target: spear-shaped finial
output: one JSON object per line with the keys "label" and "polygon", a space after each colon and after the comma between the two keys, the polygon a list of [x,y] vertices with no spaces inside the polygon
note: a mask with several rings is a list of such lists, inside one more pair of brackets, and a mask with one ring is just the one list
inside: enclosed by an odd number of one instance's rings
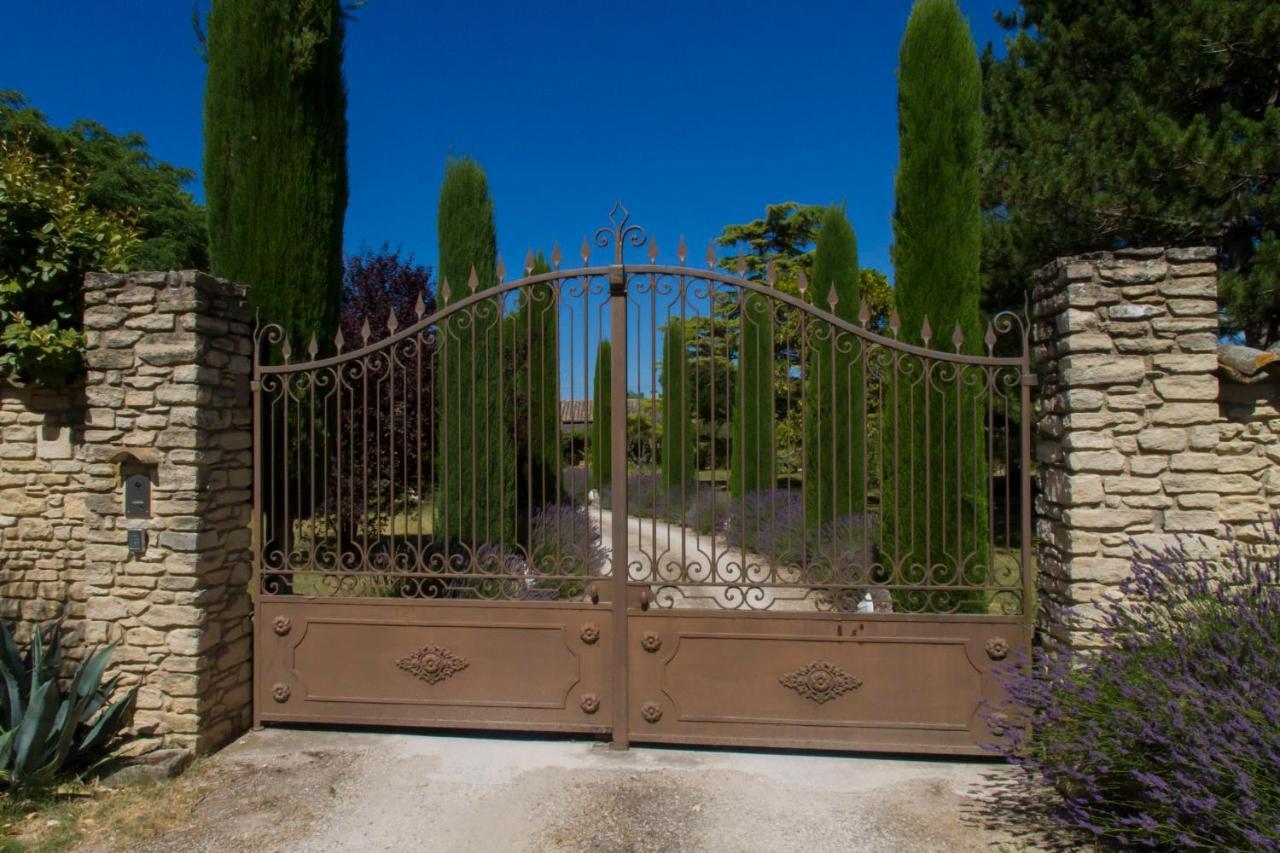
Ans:
{"label": "spear-shaped finial", "polygon": [[891,312],[887,325],[893,337],[897,337],[901,328],[901,321],[898,313],[895,307]]}
{"label": "spear-shaped finial", "polygon": [[426,310],[425,302],[422,294],[420,291],[416,298],[414,311],[416,318],[420,321],[425,314]]}
{"label": "spear-shaped finial", "polygon": [[339,327],[335,335],[334,340],[335,346],[338,353],[342,352],[345,343],[345,339],[341,327]]}
{"label": "spear-shaped finial", "polygon": [[499,255],[496,264],[496,272],[498,283],[502,283],[505,279],[506,275],[506,267],[501,255]]}
{"label": "spear-shaped finial", "polygon": [[590,244],[588,238],[584,236],[580,249],[580,255],[584,267],[588,265],[589,263],[591,252]]}
{"label": "spear-shaped finial", "polygon": [[650,264],[656,263],[659,251],[656,239],[650,235],[647,248],[646,256]]}
{"label": "spear-shaped finial", "polygon": [[951,339],[954,349],[957,353],[960,352],[964,342],[964,336],[959,321],[957,320],[954,327]]}
{"label": "spear-shaped finial", "polygon": [[868,325],[871,315],[869,307],[865,299],[860,300],[860,307],[858,317],[859,325],[864,328]]}
{"label": "spear-shaped finial", "polygon": [[308,352],[309,360],[315,360],[318,350],[318,342],[315,333],[313,332],[310,338],[308,346]]}
{"label": "spear-shaped finial", "polygon": [[524,264],[524,271],[526,276],[530,276],[535,265],[535,258],[531,248],[528,248]]}
{"label": "spear-shaped finial", "polygon": [[766,264],[766,282],[771,286],[776,285],[777,275],[776,267],[773,259],[769,258]]}
{"label": "spear-shaped finial", "polygon": [[805,271],[801,269],[798,276],[798,289],[803,299],[808,289],[808,280]]}
{"label": "spear-shaped finial", "polygon": [[471,267],[467,284],[468,291],[473,294],[479,290],[479,281],[477,271],[473,263]]}
{"label": "spear-shaped finial", "polygon": [[285,335],[281,349],[281,353],[285,363],[288,363],[292,354],[292,351],[288,335]]}
{"label": "spear-shaped finial", "polygon": [[921,339],[926,347],[927,347],[933,335],[933,331],[930,324],[927,314],[925,314],[923,320],[920,333],[921,335]]}
{"label": "spear-shaped finial", "polygon": [[833,280],[828,291],[828,304],[832,313],[835,313],[835,310],[838,303],[838,297],[836,285]]}
{"label": "spear-shaped finial", "polygon": [[368,346],[367,345],[371,336],[371,327],[370,327],[367,316],[362,321],[360,332],[362,339],[362,345]]}
{"label": "spear-shaped finial", "polygon": [[677,247],[676,253],[679,264],[684,265],[687,257],[688,251],[683,233]]}
{"label": "spear-shaped finial", "polygon": [[553,269],[558,271],[562,261],[562,254],[558,242],[553,244],[553,249],[551,259]]}
{"label": "spear-shaped finial", "polygon": [[714,269],[718,258],[716,253],[714,240],[708,242],[707,252],[705,258],[706,263],[709,269]]}
{"label": "spear-shaped finial", "polygon": [[399,321],[393,308],[389,310],[386,326],[388,333],[394,335],[399,325]]}
{"label": "spear-shaped finial", "polygon": [[997,335],[993,324],[989,320],[984,338],[984,342],[989,355],[993,352],[995,344],[997,343]]}
{"label": "spear-shaped finial", "polygon": [[739,245],[735,265],[735,269],[738,275],[741,276],[745,275],[747,268],[747,262],[742,247]]}

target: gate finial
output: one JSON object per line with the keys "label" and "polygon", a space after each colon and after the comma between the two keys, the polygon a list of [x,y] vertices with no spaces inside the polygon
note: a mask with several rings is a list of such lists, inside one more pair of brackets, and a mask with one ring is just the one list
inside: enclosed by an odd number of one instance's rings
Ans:
{"label": "gate finial", "polygon": [[624,244],[628,243],[634,247],[642,246],[647,238],[645,228],[635,224],[629,224],[629,213],[620,200],[614,205],[609,215],[610,226],[603,226],[595,232],[594,242],[597,247],[605,248],[613,244],[615,251],[614,263],[619,265],[623,263]]}

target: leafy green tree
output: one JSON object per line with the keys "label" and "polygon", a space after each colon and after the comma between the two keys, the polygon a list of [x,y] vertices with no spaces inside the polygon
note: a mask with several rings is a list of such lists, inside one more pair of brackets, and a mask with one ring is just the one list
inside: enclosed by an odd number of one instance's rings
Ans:
{"label": "leafy green tree", "polygon": [[598,343],[593,382],[592,419],[590,430],[590,452],[591,484],[598,488],[610,486],[611,480],[611,457],[612,447],[611,414],[611,343],[607,340],[602,340]]}
{"label": "leafy green tree", "polygon": [[[519,354],[513,366],[517,392],[525,403],[524,417],[516,420],[514,427],[516,444],[523,448],[524,462],[519,473],[528,480],[518,500],[526,502],[530,511],[557,500],[557,486],[560,461],[559,369],[559,307],[554,284],[539,284],[523,288],[511,352]],[[533,260],[529,274],[536,275],[551,272],[551,267],[540,251]]]}
{"label": "leafy green tree", "polygon": [[64,384],[79,370],[85,341],[80,329],[83,309],[82,281],[87,271],[125,271],[141,249],[141,234],[127,214],[100,210],[88,201],[87,180],[65,164],[58,164],[38,155],[19,140],[0,139],[0,379],[52,386]]}
{"label": "leafy green tree", "polygon": [[30,106],[29,101],[18,91],[0,91],[0,139],[19,141],[43,161],[66,167],[81,177],[83,201],[100,211],[117,213],[131,219],[138,232],[140,244],[130,258],[131,269],[208,269],[206,213],[185,187],[196,180],[195,171],[158,161],[149,153],[145,138],[136,132],[117,136],[96,122],[80,118],[65,128],[53,127],[42,112]]}
{"label": "leafy green tree", "polygon": [[343,265],[342,234],[348,195],[346,93],[343,72],[344,13],[339,0],[214,0],[207,19],[207,58],[204,173],[208,207],[210,260],[214,274],[246,284],[265,321],[279,322],[298,342],[315,333],[326,344],[337,325]]}
{"label": "leafy green tree", "polygon": [[1264,347],[1280,341],[1280,101],[1280,6],[1271,0],[1022,0],[1017,10],[998,17],[1010,32],[1006,59],[997,60],[989,47],[983,58],[986,136],[983,175],[985,301],[990,309],[1021,307],[1031,273],[1054,256],[1123,246],[1212,245],[1221,249],[1221,292],[1226,308],[1224,332],[1242,331],[1249,344]]}
{"label": "leafy green tree", "polygon": [[[983,345],[979,311],[981,218],[978,171],[982,133],[980,112],[981,72],[968,27],[954,0],[916,0],[900,50],[898,107],[900,155],[893,220],[896,301],[906,341],[949,349],[957,330],[963,337],[962,351],[979,353]],[[887,440],[895,470],[886,479],[882,548],[918,582],[931,574],[934,582],[957,581],[956,567],[963,567],[965,581],[978,582],[985,578],[987,530],[987,465],[980,398],[968,370],[953,370],[943,362],[907,357],[893,378],[900,431]],[[929,605],[949,609],[955,603],[935,595]]]}
{"label": "leafy green tree", "polygon": [[[482,300],[453,314],[442,323],[440,334],[441,458],[436,467],[442,474],[436,500],[437,532],[469,545],[510,542],[515,535],[515,460],[509,422],[511,412],[502,389],[504,365],[502,325],[503,302],[500,298]],[[438,223],[439,270],[442,284],[437,294],[443,309],[497,284],[494,206],[483,169],[473,159],[449,160],[439,196]]]}
{"label": "leafy green tree", "polygon": [[695,434],[693,411],[689,399],[688,345],[685,334],[687,325],[678,317],[666,322],[663,331],[663,356],[661,368],[662,402],[662,433],[661,462],[662,480],[665,488],[678,489],[693,482],[696,467]]}
{"label": "leafy green tree", "polygon": [[[811,319],[807,363],[804,408],[806,423],[804,481],[806,524],[814,528],[845,515],[862,511],[864,456],[860,451],[867,401],[861,340],[826,324]],[[855,233],[841,206],[827,209],[815,246],[809,300],[817,307],[856,324],[861,302]]]}

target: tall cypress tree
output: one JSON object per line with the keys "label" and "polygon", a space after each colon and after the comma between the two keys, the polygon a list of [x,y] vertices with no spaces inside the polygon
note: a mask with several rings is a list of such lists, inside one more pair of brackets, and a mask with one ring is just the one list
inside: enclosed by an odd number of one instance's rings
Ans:
{"label": "tall cypress tree", "polygon": [[[556,500],[557,478],[560,456],[558,305],[554,285],[540,284],[524,288],[520,296],[521,304],[512,351],[524,354],[524,363],[515,365],[517,390],[525,399],[527,408],[525,422],[514,424],[516,444],[524,446],[526,456],[521,474],[527,478],[526,493],[516,497],[527,504],[530,512],[545,504]],[[552,268],[540,251],[533,260],[530,275],[549,273]]]}
{"label": "tall cypress tree", "polygon": [[[906,341],[923,344],[926,316],[932,333],[930,347],[951,350],[956,329],[963,337],[962,351],[979,354],[983,345],[979,311],[981,218],[979,184],[981,74],[977,53],[965,21],[954,0],[916,0],[900,51],[899,98],[900,156],[893,221],[896,300]],[[930,360],[903,365],[916,371],[911,377],[900,372],[890,392],[898,407],[899,433],[888,438],[885,452],[896,464],[885,485],[885,525],[880,544],[890,557],[900,560],[908,580],[981,583],[986,577],[988,520],[986,447],[980,370]],[[981,607],[977,596],[959,599],[935,595],[923,606],[944,609]]]}
{"label": "tall cypress tree", "polygon": [[[503,420],[510,417],[509,391],[502,388],[503,370],[502,302],[498,298],[479,301],[444,320],[440,333],[440,402],[441,458],[436,466],[443,479],[436,498],[437,534],[471,545],[512,541],[515,536],[515,461],[510,432]],[[455,159],[448,162],[439,198],[438,221],[439,264],[442,283],[438,299],[445,308],[496,284],[496,231],[493,206],[484,172],[473,159]]]}
{"label": "tall cypress tree", "polygon": [[[807,526],[816,527],[862,509],[864,455],[861,451],[866,399],[861,340],[828,324],[810,319],[805,391],[805,445],[804,492]],[[826,211],[816,240],[809,300],[817,307],[853,323],[859,312],[860,294],[855,234],[842,207],[833,206]]]}
{"label": "tall cypress tree", "polygon": [[773,321],[770,301],[767,297],[744,290],[739,315],[739,359],[736,396],[731,436],[730,493],[737,496],[771,487],[776,480],[773,421],[775,402],[773,383],[774,355],[771,344]]}
{"label": "tall cypress tree", "polygon": [[343,221],[348,197],[346,91],[342,72],[344,23],[340,0],[214,0],[207,22],[208,71],[206,84],[204,177],[207,200],[211,272],[250,286],[250,295],[265,321],[281,323],[297,342],[315,332],[325,345],[336,328],[341,290]]}
{"label": "tall cypress tree", "polygon": [[684,320],[678,317],[667,322],[663,330],[662,389],[662,434],[661,467],[664,489],[679,489],[694,481],[695,461],[693,411],[690,405],[688,392],[691,379],[688,363],[688,348]]}
{"label": "tall cypress tree", "polygon": [[598,345],[593,385],[592,422],[589,434],[590,440],[591,482],[596,488],[607,487],[611,482],[611,453],[612,445],[611,422],[611,343],[607,340],[601,340]]}

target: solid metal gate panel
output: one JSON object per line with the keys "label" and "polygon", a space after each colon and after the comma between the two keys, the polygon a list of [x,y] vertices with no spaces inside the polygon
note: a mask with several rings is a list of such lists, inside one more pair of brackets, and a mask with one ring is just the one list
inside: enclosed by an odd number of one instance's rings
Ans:
{"label": "solid metal gate panel", "polygon": [[[1029,649],[1031,633],[1029,357],[1023,320],[1004,314],[989,325],[978,356],[955,328],[950,352],[932,349],[927,318],[914,345],[896,316],[840,304],[837,294],[739,257],[731,274],[709,248],[706,269],[688,268],[682,239],[675,267],[657,264],[658,248],[619,206],[582,250],[583,267],[563,271],[558,248],[548,270],[536,270],[532,255],[516,281],[441,283],[442,309],[418,299],[339,333],[330,356],[311,341],[300,364],[275,326],[260,330],[255,365],[255,711],[258,722],[350,723],[595,733],[624,748],[629,741],[968,754],[993,739],[980,709],[1002,697],[997,665]],[[995,355],[1000,336],[1013,331],[1018,354]],[[625,263],[627,246],[646,246],[647,265]],[[612,264],[591,267],[592,247],[613,249]]]}

